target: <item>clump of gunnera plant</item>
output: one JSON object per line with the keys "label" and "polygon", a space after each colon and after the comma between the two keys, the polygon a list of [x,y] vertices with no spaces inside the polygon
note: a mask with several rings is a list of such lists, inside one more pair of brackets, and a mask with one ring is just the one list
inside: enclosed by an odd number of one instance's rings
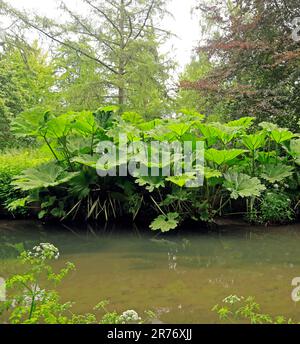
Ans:
{"label": "clump of gunnera plant", "polygon": [[[285,192],[299,194],[300,134],[267,122],[254,126],[255,117],[244,117],[226,123],[206,122],[204,115],[184,111],[171,118],[157,119],[148,122],[135,113],[122,113],[117,107],[105,107],[95,111],[70,112],[58,115],[36,109],[21,114],[12,122],[12,130],[16,136],[31,138],[46,145],[54,160],[33,168],[27,168],[12,180],[11,187],[24,193],[24,197],[10,204],[11,209],[21,206],[36,207],[39,219],[47,219],[95,221],[108,221],[130,217],[134,221],[148,222],[151,231],[170,232],[190,221],[211,223],[216,216],[240,213],[246,214],[257,212],[258,223],[288,223],[294,216],[291,206],[296,202],[272,192],[278,187]],[[293,191],[288,183],[294,179]],[[187,143],[192,143],[187,151]]]}

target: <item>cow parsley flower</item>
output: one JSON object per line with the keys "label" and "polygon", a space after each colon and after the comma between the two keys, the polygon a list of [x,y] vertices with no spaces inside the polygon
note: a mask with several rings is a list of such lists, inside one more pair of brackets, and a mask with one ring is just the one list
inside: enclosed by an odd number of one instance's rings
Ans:
{"label": "cow parsley flower", "polygon": [[124,312],[123,312],[121,316],[120,315],[120,319],[122,323],[139,322],[141,319],[136,311],[132,310],[128,310]]}
{"label": "cow parsley flower", "polygon": [[34,247],[28,254],[28,256],[32,258],[36,258],[44,260],[49,259],[49,260],[54,259],[56,259],[56,261],[59,257],[60,256],[59,251],[55,246],[49,243],[40,243],[39,245]]}

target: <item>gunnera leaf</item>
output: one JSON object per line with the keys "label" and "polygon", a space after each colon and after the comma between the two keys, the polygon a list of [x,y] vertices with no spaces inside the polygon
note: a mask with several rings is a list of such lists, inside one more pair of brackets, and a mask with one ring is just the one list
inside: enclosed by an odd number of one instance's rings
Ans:
{"label": "gunnera leaf", "polygon": [[161,215],[159,216],[151,223],[150,228],[155,231],[158,230],[159,230],[162,232],[168,232],[173,229],[174,229],[178,226],[179,222],[179,214],[177,213],[169,213],[165,216],[166,215]]}
{"label": "gunnera leaf", "polygon": [[245,152],[245,150],[237,149],[221,150],[217,150],[213,148],[211,149],[206,150],[205,154],[205,158],[210,161],[214,162],[218,165],[221,165],[230,161],[231,161],[237,157]]}
{"label": "gunnera leaf", "polygon": [[291,166],[282,164],[272,165],[274,164],[269,164],[264,166],[263,172],[260,176],[271,183],[281,182],[282,181],[286,178],[292,175],[293,173],[294,168]]}
{"label": "gunnera leaf", "polygon": [[227,190],[231,192],[230,198],[234,199],[238,199],[240,196],[241,198],[248,197],[252,197],[254,196],[259,197],[262,191],[264,191],[266,188],[260,181],[258,178],[254,177],[253,178],[248,175],[240,173],[234,171],[230,171],[224,175],[225,179],[224,186]]}
{"label": "gunnera leaf", "polygon": [[35,168],[25,170],[21,175],[16,177],[12,183],[15,187],[24,191],[34,190],[41,188],[53,187],[65,183],[69,181],[79,174],[79,172],[68,172],[54,162],[52,162],[47,164],[41,165]]}

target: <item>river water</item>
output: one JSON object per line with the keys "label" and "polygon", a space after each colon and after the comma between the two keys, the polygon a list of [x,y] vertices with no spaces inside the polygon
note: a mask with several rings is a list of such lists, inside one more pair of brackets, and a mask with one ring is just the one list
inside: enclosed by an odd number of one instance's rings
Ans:
{"label": "river water", "polygon": [[213,306],[229,295],[254,296],[261,305],[263,312],[275,315],[283,315],[300,321],[300,304],[296,304],[291,297],[293,279],[300,276],[300,225],[268,228],[260,227],[249,227],[233,225],[222,228],[217,232],[205,232],[200,229],[195,232],[182,231],[174,236],[157,235],[151,232],[140,231],[136,228],[131,229],[111,226],[104,228],[49,225],[45,226],[38,222],[24,221],[0,221],[0,277],[6,278],[18,270],[16,262],[17,252],[16,247],[28,249],[41,242],[49,242],[58,247],[62,257],[54,264],[61,267],[65,261],[72,261],[76,266],[76,270],[67,277],[59,288],[63,301],[75,301],[74,311],[81,313],[89,312],[100,300],[110,300],[109,309],[121,312],[128,309],[134,309],[142,314],[143,310],[155,310],[159,322],[168,323],[220,323],[217,317],[211,310]]}

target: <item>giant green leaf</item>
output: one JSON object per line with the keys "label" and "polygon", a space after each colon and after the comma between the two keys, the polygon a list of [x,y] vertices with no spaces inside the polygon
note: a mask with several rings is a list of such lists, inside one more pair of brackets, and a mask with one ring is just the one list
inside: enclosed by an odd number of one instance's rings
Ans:
{"label": "giant green leaf", "polygon": [[154,120],[153,120],[149,122],[145,122],[141,124],[138,125],[138,128],[141,130],[145,131],[149,131],[154,129],[158,126],[159,126],[164,122],[160,119],[156,119]]}
{"label": "giant green leaf", "polygon": [[81,111],[83,112],[76,113],[73,119],[72,128],[78,133],[84,136],[91,136],[95,134],[97,129],[97,125],[93,113],[90,111]]}
{"label": "giant green leaf", "polygon": [[262,175],[260,176],[271,183],[281,182],[282,181],[293,174],[293,172],[294,168],[291,166],[283,164],[268,164],[264,166]]}
{"label": "giant green leaf", "polygon": [[196,179],[195,173],[186,173],[179,176],[171,176],[165,179],[168,181],[169,181],[174,184],[180,187],[181,187],[185,186],[188,182],[193,181]]}
{"label": "giant green leaf", "polygon": [[222,177],[222,173],[219,171],[214,169],[208,168],[210,167],[205,167],[205,173],[204,175],[206,179],[218,178]]}
{"label": "giant green leaf", "polygon": [[174,133],[178,136],[181,137],[190,130],[191,127],[193,123],[172,123],[168,125],[168,128]]}
{"label": "giant green leaf", "polygon": [[296,139],[298,140],[291,140],[290,145],[290,150],[289,152],[295,160],[296,163],[300,165],[300,139]]}
{"label": "giant green leaf", "polygon": [[11,130],[16,136],[23,137],[30,137],[30,136],[34,137],[43,136],[46,131],[46,124],[52,116],[49,111],[45,111],[40,108],[35,108],[23,112],[16,117],[12,122],[11,126]]}
{"label": "giant green leaf", "polygon": [[221,150],[217,150],[213,148],[205,151],[205,158],[209,161],[215,162],[217,165],[221,165],[233,160],[234,159],[245,152],[245,150],[237,149]]}
{"label": "giant green leaf", "polygon": [[138,125],[144,122],[143,117],[139,114],[135,112],[124,112],[121,117],[125,122],[128,122],[134,125]]}
{"label": "giant green leaf", "polygon": [[153,192],[154,190],[165,186],[165,183],[163,178],[159,177],[144,176],[140,176],[134,181],[140,186],[145,186],[146,188],[149,192]]}
{"label": "giant green leaf", "polygon": [[285,129],[279,128],[271,131],[271,137],[275,142],[279,144],[286,141],[290,140],[296,136],[291,132]]}
{"label": "giant green leaf", "polygon": [[76,120],[76,114],[73,112],[69,112],[56,117],[55,117],[51,119],[47,122],[47,136],[53,138],[60,138],[65,137],[69,134],[73,127],[73,125]]}
{"label": "giant green leaf", "polygon": [[168,232],[172,229],[174,229],[178,226],[179,222],[179,214],[177,213],[169,213],[165,216],[166,215],[161,215],[159,216],[151,223],[150,228],[155,231],[158,230],[162,231],[163,232]]}
{"label": "giant green leaf", "polygon": [[265,144],[265,140],[266,134],[263,132],[259,133],[249,135],[245,135],[242,137],[242,141],[246,148],[247,148],[252,151],[253,151],[264,146]]}
{"label": "giant green leaf", "polygon": [[97,111],[93,113],[93,115],[98,126],[105,130],[111,127],[113,122],[114,117],[117,112],[119,109],[119,107],[117,106],[105,106],[107,107],[102,107],[97,110]]}
{"label": "giant green leaf", "polygon": [[190,122],[190,120],[200,122],[205,118],[205,115],[201,114],[194,110],[183,108],[184,109],[180,109],[180,113],[184,115],[186,119],[187,118]]}
{"label": "giant green leaf", "polygon": [[255,117],[243,117],[237,120],[231,121],[227,123],[227,126],[234,127],[239,127],[241,129],[247,129],[252,126],[253,122],[255,119]]}
{"label": "giant green leaf", "polygon": [[25,170],[21,175],[16,177],[12,183],[15,187],[24,191],[32,190],[37,189],[57,186],[66,183],[79,174],[79,172],[67,172],[60,166],[53,162],[46,164],[42,165],[35,168]]}
{"label": "giant green leaf", "polygon": [[210,124],[206,124],[200,123],[198,126],[201,132],[206,139],[211,139],[217,137],[221,134],[219,129]]}
{"label": "giant green leaf", "polygon": [[85,155],[80,155],[72,159],[72,162],[76,162],[82,165],[88,166],[96,169],[97,163],[100,157],[95,155],[93,156],[87,154],[83,154]]}
{"label": "giant green leaf", "polygon": [[216,133],[216,137],[217,137],[226,145],[232,141],[236,136],[238,133],[240,128],[236,127],[230,126],[216,122],[211,124],[215,129],[217,129]]}
{"label": "giant green leaf", "polygon": [[227,190],[231,192],[230,198],[235,199],[247,197],[251,197],[255,196],[259,197],[262,191],[266,189],[264,185],[260,181],[257,177],[252,178],[248,175],[240,173],[234,171],[230,171],[224,175],[225,179],[224,186]]}

